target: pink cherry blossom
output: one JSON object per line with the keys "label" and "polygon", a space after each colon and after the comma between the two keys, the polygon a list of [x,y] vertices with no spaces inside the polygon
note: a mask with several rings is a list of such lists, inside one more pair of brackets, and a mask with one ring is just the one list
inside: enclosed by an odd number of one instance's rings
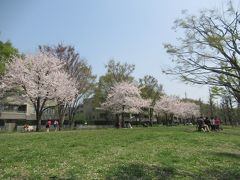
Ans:
{"label": "pink cherry blossom", "polygon": [[70,77],[63,69],[64,64],[58,59],[54,56],[42,53],[37,53],[39,54],[27,55],[26,54],[25,58],[14,57],[11,62],[6,69],[6,73],[1,81],[2,85],[9,89],[14,88],[20,88],[23,92],[30,100],[33,104],[36,112],[36,119],[38,120],[38,124],[40,127],[41,116],[46,106],[46,101],[50,100],[54,101],[55,100],[62,102],[70,101],[76,96],[77,90],[75,86],[75,82]]}
{"label": "pink cherry blossom", "polygon": [[200,107],[194,103],[188,102],[184,102],[179,99],[179,98],[172,96],[164,96],[164,97],[155,103],[154,110],[157,114],[158,113],[172,114],[178,117],[185,118],[191,118],[192,116],[196,117],[200,115]]}
{"label": "pink cherry blossom", "polygon": [[157,113],[163,113],[170,114],[174,114],[176,110],[176,108],[180,102],[179,98],[178,98],[174,96],[164,96],[158,101],[157,101],[154,107],[154,111]]}
{"label": "pink cherry blossom", "polygon": [[122,83],[117,83],[113,86],[108,94],[106,101],[101,105],[106,109],[111,111],[114,113],[120,113],[124,112],[131,113],[137,113],[141,112],[141,108],[145,107],[149,107],[151,101],[142,99],[140,95],[140,91],[137,86],[132,83],[126,82],[120,82]]}

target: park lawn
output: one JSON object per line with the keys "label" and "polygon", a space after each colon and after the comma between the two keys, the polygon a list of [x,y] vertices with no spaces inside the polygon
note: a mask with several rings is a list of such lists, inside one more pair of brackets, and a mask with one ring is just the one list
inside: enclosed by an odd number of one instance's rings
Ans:
{"label": "park lawn", "polygon": [[218,132],[203,133],[195,131],[195,127],[186,127],[182,126],[174,127],[162,127],[122,129],[79,130],[73,131],[30,133],[0,133],[0,179],[231,179],[240,179],[240,128],[225,127],[224,131]]}

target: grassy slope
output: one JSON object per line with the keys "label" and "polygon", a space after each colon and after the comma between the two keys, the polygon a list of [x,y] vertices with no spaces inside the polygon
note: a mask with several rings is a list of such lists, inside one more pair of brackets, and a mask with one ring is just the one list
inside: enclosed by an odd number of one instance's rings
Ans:
{"label": "grassy slope", "polygon": [[194,127],[156,127],[154,128],[116,129],[90,130],[43,133],[22,133],[0,134],[0,179],[12,178],[45,179],[51,178],[74,179],[137,179],[142,177],[144,179],[234,179],[240,179],[240,128],[226,129],[222,132],[208,133],[204,133],[194,132]]}

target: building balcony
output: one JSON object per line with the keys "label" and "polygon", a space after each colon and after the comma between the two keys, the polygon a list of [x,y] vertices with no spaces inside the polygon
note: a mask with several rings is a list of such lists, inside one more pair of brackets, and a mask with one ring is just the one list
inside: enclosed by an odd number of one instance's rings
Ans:
{"label": "building balcony", "polygon": [[26,113],[24,112],[19,111],[19,112],[4,111],[0,113],[0,119],[8,120],[13,119],[25,120],[26,118]]}

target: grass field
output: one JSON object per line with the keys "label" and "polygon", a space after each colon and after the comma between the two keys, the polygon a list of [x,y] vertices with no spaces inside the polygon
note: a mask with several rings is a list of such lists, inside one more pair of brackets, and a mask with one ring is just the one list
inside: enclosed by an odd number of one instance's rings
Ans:
{"label": "grass field", "polygon": [[195,131],[194,127],[155,127],[151,128],[117,129],[85,130],[56,132],[44,133],[0,133],[0,179],[231,179],[240,179],[240,128],[226,128],[221,132],[200,133]]}

